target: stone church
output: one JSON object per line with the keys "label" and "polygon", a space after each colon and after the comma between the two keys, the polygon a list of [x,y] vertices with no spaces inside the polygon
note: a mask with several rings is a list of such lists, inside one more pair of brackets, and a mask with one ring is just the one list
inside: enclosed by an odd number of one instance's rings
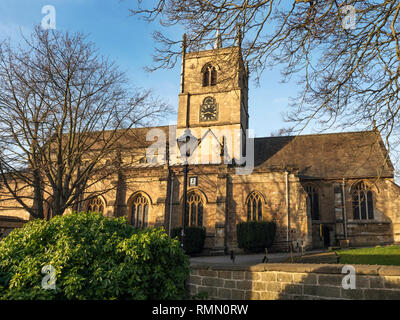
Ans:
{"label": "stone church", "polygon": [[[100,211],[107,216],[125,216],[131,224],[140,227],[164,226],[167,231],[182,225],[183,200],[184,162],[188,160],[187,209],[186,224],[192,226],[202,226],[206,228],[206,239],[205,250],[212,253],[237,250],[236,225],[244,221],[276,221],[278,229],[273,248],[277,250],[286,250],[289,243],[300,241],[307,248],[317,248],[347,244],[354,246],[394,243],[400,241],[400,188],[394,183],[394,169],[380,135],[377,131],[253,138],[249,129],[248,85],[249,73],[242,60],[240,47],[223,48],[218,45],[215,49],[193,52],[182,51],[181,85],[179,91],[179,102],[176,126],[131,129],[130,133],[148,137],[143,144],[125,152],[125,158],[134,158],[134,163],[122,173],[124,181],[115,190],[84,202],[82,210]],[[16,209],[12,214],[8,211],[0,212],[0,229],[15,227],[29,219],[28,215]],[[196,144],[189,160],[180,154],[177,140],[186,133],[196,138]],[[100,184],[93,188],[102,188]],[[125,138],[129,141],[128,133]]]}

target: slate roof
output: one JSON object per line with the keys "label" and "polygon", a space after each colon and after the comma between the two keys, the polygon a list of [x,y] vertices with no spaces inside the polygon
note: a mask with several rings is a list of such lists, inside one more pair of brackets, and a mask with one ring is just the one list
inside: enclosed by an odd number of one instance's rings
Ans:
{"label": "slate roof", "polygon": [[[21,227],[24,223],[28,222],[27,221],[21,218],[13,216],[8,216],[0,215],[0,228],[10,228]],[[0,235],[1,237],[1,233]]]}
{"label": "slate roof", "polygon": [[[254,144],[255,154],[255,168],[262,170],[293,168],[297,169],[301,178],[313,178],[317,179],[326,178],[331,179],[354,178],[383,177],[390,178],[394,177],[394,170],[379,132],[375,131],[352,132],[319,134],[291,136],[286,136],[255,138]],[[169,126],[160,126],[158,127],[132,128],[124,132],[118,141],[121,146],[126,149],[144,148],[151,145],[155,141],[146,141],[146,135],[149,130],[154,129],[162,130],[165,134],[168,143],[169,137]],[[138,167],[149,167],[160,166],[156,163],[138,164]]]}
{"label": "slate roof", "polygon": [[379,133],[374,131],[365,131],[361,132],[352,132],[340,133],[274,137],[260,138],[255,138],[255,164],[256,168],[280,168],[293,167],[299,169],[299,175],[305,178],[355,178],[378,177],[393,177],[394,171],[393,166],[387,154],[387,152]]}
{"label": "slate roof", "polygon": [[5,222],[19,222],[23,223],[27,221],[19,217],[11,216],[0,215],[0,221]]}
{"label": "slate roof", "polygon": [[[144,148],[151,145],[156,141],[147,141],[146,138],[147,133],[151,130],[160,130],[164,132],[167,142],[168,140],[169,126],[157,126],[153,127],[140,127],[128,129],[121,129],[116,132],[112,131],[94,132],[90,133],[96,141],[94,145],[93,149],[100,148],[105,141],[109,141],[111,134],[115,134],[116,139],[118,136],[118,143],[121,147],[126,149],[139,148]],[[91,143],[93,140],[88,139]]]}

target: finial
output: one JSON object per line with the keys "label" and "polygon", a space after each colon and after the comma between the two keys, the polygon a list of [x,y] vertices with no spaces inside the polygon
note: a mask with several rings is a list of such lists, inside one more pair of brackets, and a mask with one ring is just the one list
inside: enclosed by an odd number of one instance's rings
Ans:
{"label": "finial", "polygon": [[182,45],[182,52],[185,53],[186,53],[187,45],[187,37],[186,33],[183,34]]}
{"label": "finial", "polygon": [[183,93],[185,88],[184,74],[185,72],[185,60],[187,44],[187,38],[186,33],[183,34],[182,45],[182,58],[181,75],[181,93]]}
{"label": "finial", "polygon": [[222,158],[225,154],[225,136],[223,136],[222,139],[222,144],[221,142],[220,146],[221,151],[220,149],[220,155]]}
{"label": "finial", "polygon": [[216,37],[214,45],[214,49],[218,49],[222,48],[222,39],[220,33],[220,22],[218,22],[217,30],[216,33]]}
{"label": "finial", "polygon": [[238,47],[241,47],[242,41],[242,35],[241,24],[237,24],[237,31],[236,40]]}
{"label": "finial", "polygon": [[374,118],[373,123],[373,131],[375,131],[375,133],[378,129],[376,125],[376,121]]}

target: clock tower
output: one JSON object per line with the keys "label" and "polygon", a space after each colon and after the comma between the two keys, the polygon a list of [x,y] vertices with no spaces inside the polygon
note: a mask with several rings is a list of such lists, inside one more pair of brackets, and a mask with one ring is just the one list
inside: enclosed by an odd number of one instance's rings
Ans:
{"label": "clock tower", "polygon": [[240,46],[236,46],[224,48],[219,44],[214,49],[197,52],[187,52],[185,35],[184,37],[182,55],[182,66],[177,125],[177,136],[181,135],[188,127],[196,137],[201,138],[204,131],[212,131],[222,144],[224,140],[219,133],[224,132],[223,137],[231,133],[234,143],[239,143],[242,151],[248,126],[248,70],[244,66]]}

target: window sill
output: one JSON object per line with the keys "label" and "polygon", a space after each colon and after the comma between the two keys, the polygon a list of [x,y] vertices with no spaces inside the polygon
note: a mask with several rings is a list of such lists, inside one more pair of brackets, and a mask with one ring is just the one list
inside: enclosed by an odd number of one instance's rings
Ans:
{"label": "window sill", "polygon": [[349,220],[348,219],[347,224],[391,224],[391,222],[387,221],[368,220]]}
{"label": "window sill", "polygon": [[316,220],[315,220],[312,220],[312,225],[329,224],[335,224],[335,222],[333,221]]}

